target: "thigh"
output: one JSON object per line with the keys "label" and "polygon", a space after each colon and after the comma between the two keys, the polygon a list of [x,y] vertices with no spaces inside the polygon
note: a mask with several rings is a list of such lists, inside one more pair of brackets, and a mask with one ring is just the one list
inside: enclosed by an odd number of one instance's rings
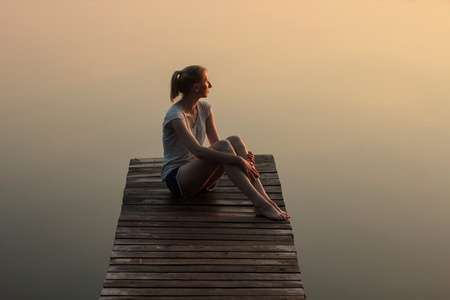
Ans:
{"label": "thigh", "polygon": [[[201,190],[208,185],[213,185],[213,180],[217,181],[223,174],[223,168],[220,164],[196,158],[193,159],[193,160],[186,164],[182,166],[179,172],[177,179],[181,189],[184,196],[191,196],[197,193]],[[217,177],[218,173],[222,173],[218,179]]]}
{"label": "thigh", "polygon": [[[198,158],[195,158],[188,163],[182,166],[178,175],[178,181],[181,189],[184,196],[191,196],[198,192],[204,187],[210,187],[224,174],[222,164]],[[235,153],[230,142],[226,140],[222,140],[210,146],[210,148],[235,155]]]}
{"label": "thigh", "polygon": [[206,184],[205,184],[204,188],[209,189],[214,188],[218,181],[225,173],[224,167],[225,166],[221,165],[210,178]]}

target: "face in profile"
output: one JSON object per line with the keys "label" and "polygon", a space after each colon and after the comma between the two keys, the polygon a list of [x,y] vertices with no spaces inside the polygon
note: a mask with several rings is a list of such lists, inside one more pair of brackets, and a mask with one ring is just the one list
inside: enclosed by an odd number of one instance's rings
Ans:
{"label": "face in profile", "polygon": [[212,86],[212,85],[209,80],[208,75],[209,74],[205,71],[203,74],[203,78],[202,82],[199,83],[199,88],[198,92],[200,95],[200,97],[205,98],[208,96],[209,90]]}

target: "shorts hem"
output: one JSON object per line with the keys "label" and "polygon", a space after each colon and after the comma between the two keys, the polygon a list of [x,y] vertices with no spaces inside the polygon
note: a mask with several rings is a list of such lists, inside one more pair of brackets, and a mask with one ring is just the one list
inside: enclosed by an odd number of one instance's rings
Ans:
{"label": "shorts hem", "polygon": [[178,187],[179,193],[180,191],[180,195],[182,198],[186,198],[190,196],[185,196],[182,191],[181,187],[179,183],[178,177],[181,169],[182,167],[181,165],[178,169],[177,173],[175,177],[176,182]]}

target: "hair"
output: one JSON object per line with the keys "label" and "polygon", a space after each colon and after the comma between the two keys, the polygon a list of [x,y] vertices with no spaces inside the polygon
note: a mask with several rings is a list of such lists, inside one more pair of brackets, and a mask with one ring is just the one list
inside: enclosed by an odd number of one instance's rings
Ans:
{"label": "hair", "polygon": [[191,88],[194,84],[202,81],[204,72],[206,71],[206,68],[198,65],[194,65],[183,68],[181,71],[175,71],[172,76],[171,80],[170,99],[173,104],[180,93],[185,95],[188,94]]}

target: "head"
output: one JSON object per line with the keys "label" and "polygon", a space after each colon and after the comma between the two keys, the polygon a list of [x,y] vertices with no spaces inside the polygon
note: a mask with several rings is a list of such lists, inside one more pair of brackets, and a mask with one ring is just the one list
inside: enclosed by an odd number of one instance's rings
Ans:
{"label": "head", "polygon": [[[185,68],[180,71],[175,71],[172,77],[171,82],[171,91],[170,96],[171,102],[175,102],[175,100],[179,94],[187,95],[192,92],[198,92],[200,93],[211,87],[211,85],[208,80],[208,77],[206,68],[197,65],[193,65]],[[207,94],[202,96],[206,97]],[[202,97],[201,93],[199,97]]]}

